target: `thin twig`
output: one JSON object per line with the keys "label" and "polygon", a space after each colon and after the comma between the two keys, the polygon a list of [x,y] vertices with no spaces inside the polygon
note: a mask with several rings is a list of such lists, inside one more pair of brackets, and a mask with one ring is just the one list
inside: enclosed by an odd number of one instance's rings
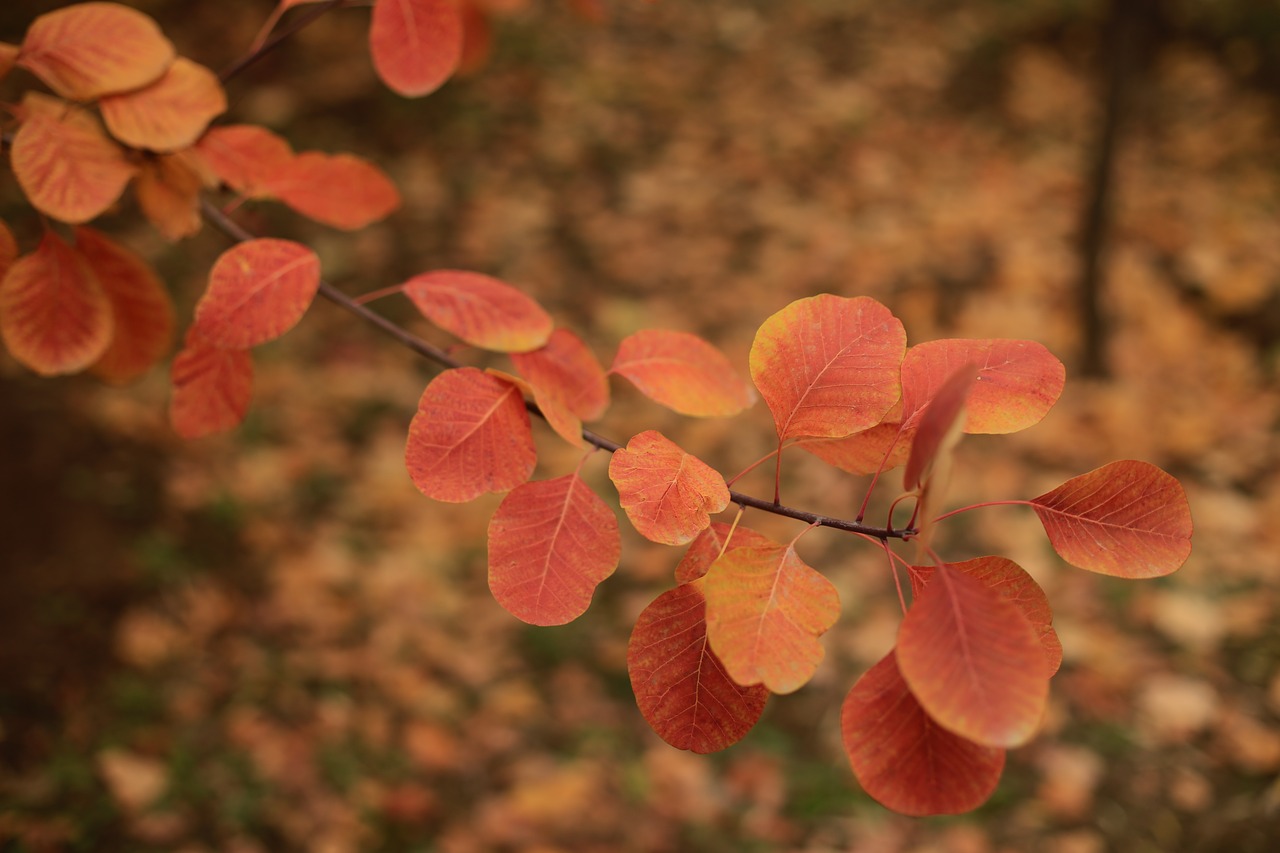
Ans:
{"label": "thin twig", "polygon": [[300,14],[291,21],[290,25],[221,71],[219,76],[220,82],[225,83],[258,61],[285,41],[331,10],[346,5],[348,0],[326,0],[328,1],[317,5]]}

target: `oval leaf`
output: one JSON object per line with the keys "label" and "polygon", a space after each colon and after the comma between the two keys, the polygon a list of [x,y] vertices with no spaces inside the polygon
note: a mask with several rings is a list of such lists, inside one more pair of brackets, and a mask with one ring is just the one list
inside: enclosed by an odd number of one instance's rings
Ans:
{"label": "oval leaf", "polygon": [[1040,422],[1059,398],[1065,383],[1065,366],[1041,344],[1027,340],[989,339],[946,339],[923,343],[909,348],[902,364],[904,411],[903,422],[910,426],[915,423],[923,409],[952,374],[967,362],[978,366],[978,377],[969,396],[964,431],[968,433],[1004,434],[1019,431]]}
{"label": "oval leaf", "polygon": [[527,623],[544,626],[566,624],[587,610],[596,586],[615,571],[621,554],[621,540],[615,515],[576,473],[547,481],[529,482],[515,487],[501,502],[488,527],[488,580],[493,596],[506,610]]}
{"label": "oval leaf", "polygon": [[1099,573],[1133,579],[1164,576],[1178,569],[1190,555],[1193,524],[1185,491],[1175,478],[1150,463],[1127,460],[1114,462],[1077,477],[1030,501],[1058,554],[1072,565]]}
{"label": "oval leaf", "polygon": [[444,371],[427,386],[419,402],[418,410],[411,423],[406,449],[406,464],[413,482],[425,496],[448,502],[466,502],[486,493],[507,491],[525,482],[534,470],[536,455],[528,412],[518,387],[470,367]]}
{"label": "oval leaf", "polygon": [[757,332],[750,354],[750,374],[772,412],[780,440],[804,436],[836,438],[847,436],[878,424],[900,396],[899,371],[905,349],[906,336],[903,326],[884,306],[869,297],[846,298],[824,294],[795,301],[766,320]]}
{"label": "oval leaf", "polygon": [[957,735],[987,746],[1008,747],[1021,745],[1032,737],[1044,713],[1048,692],[1048,678],[1045,672],[1045,654],[1035,630],[1018,607],[978,579],[941,566],[901,623],[898,634],[897,663],[913,694],[934,720]]}
{"label": "oval leaf", "polygon": [[686,544],[710,524],[709,514],[723,510],[729,504],[730,494],[723,478],[719,473],[657,432],[650,430],[634,435],[625,448],[615,451],[610,462],[609,475],[619,493],[621,505],[636,530],[652,541],[674,545]]}
{"label": "oval leaf", "polygon": [[755,531],[740,526],[734,529],[728,524],[721,522],[715,522],[697,536],[686,551],[675,571],[676,583],[689,583],[706,575],[711,566],[726,548],[726,539],[732,530],[732,545],[737,546],[751,546],[764,547],[771,544],[771,540]]}
{"label": "oval leaf", "polygon": [[881,423],[867,430],[842,438],[833,439],[801,438],[795,444],[839,469],[858,475],[869,475],[904,464],[909,456],[914,429],[903,431],[900,423]]}
{"label": "oval leaf", "polygon": [[81,255],[52,231],[47,229],[36,251],[14,261],[0,284],[0,336],[14,358],[36,372],[46,376],[79,372],[98,359],[110,344],[114,327],[110,304],[99,281]]}
{"label": "oval leaf", "polygon": [[106,136],[96,119],[83,109],[34,93],[28,93],[23,103],[23,123],[16,132],[11,151],[11,161],[15,176],[31,204],[54,219],[69,223],[82,223],[94,218],[114,204],[135,172],[121,148]]}
{"label": "oval leaf", "polygon": [[16,63],[33,73],[63,97],[86,102],[108,93],[126,91],[146,86],[160,77],[175,58],[174,48],[153,19],[137,10],[116,3],[88,2],[74,4],[40,16],[30,25]]}
{"label": "oval leaf", "polygon": [[114,333],[110,346],[92,366],[93,373],[111,382],[122,383],[132,381],[150,369],[164,357],[172,340],[175,323],[174,307],[167,291],[151,267],[138,256],[93,229],[79,226],[75,231],[76,249],[93,271],[111,306],[114,322]]}
{"label": "oval leaf", "polygon": [[291,159],[270,175],[265,186],[266,191],[300,213],[316,221],[339,229],[356,230],[382,219],[399,207],[401,198],[395,187],[381,170],[369,162],[350,154],[329,155],[318,152],[304,152]]}
{"label": "oval leaf", "polygon": [[[1051,677],[1059,669],[1063,655],[1062,645],[1052,625],[1052,610],[1047,596],[1031,575],[1011,560],[994,555],[948,564],[951,569],[975,578],[1017,606],[1033,627],[1045,652],[1047,664],[1046,675]],[[913,596],[919,598],[934,572],[934,566],[912,566],[909,573]]]}
{"label": "oval leaf", "polygon": [[659,595],[639,616],[628,645],[627,667],[637,704],[646,721],[663,740],[674,747],[704,754],[724,749],[741,739],[760,719],[769,694],[764,687],[741,687],[730,678],[707,642],[704,598],[698,584],[685,584]]}
{"label": "oval leaf", "polygon": [[707,602],[707,629],[709,641],[732,678],[741,685],[762,684],[774,693],[791,693],[809,680],[825,655],[818,638],[834,624],[841,610],[835,585],[802,561],[792,547],[770,542],[731,546],[716,560],[705,577],[704,592]]}
{"label": "oval leaf", "polygon": [[460,61],[463,42],[462,18],[455,0],[375,0],[370,31],[370,45],[374,66],[378,75],[389,88],[405,97],[417,97],[425,95],[440,87],[455,71]]}
{"label": "oval leaf", "polygon": [[649,398],[679,413],[691,416],[730,416],[742,411],[754,401],[754,394],[750,386],[737,376],[727,358],[710,343],[692,334],[662,330],[644,330],[631,335],[622,341],[610,371],[628,379]]}
{"label": "oval leaf", "polygon": [[841,714],[842,740],[854,773],[865,792],[886,807],[909,816],[957,814],[975,809],[988,799],[998,784],[1005,762],[1005,750],[976,744],[943,728],[931,719],[910,691],[891,652],[857,681],[843,703]]}
{"label": "oval leaf", "polygon": [[227,105],[225,93],[216,75],[208,69],[183,57],[178,57],[160,78],[145,88],[102,98],[99,104],[107,128],[115,138],[133,147],[160,152],[170,152],[191,146],[202,134],[211,120],[226,111]]}
{"label": "oval leaf", "polygon": [[433,323],[474,346],[498,352],[522,352],[536,349],[547,344],[553,325],[550,316],[531,298],[507,284],[489,276],[467,271],[441,270],[417,275],[404,284],[404,292],[424,316]]}
{"label": "oval leaf", "polygon": [[312,302],[320,282],[320,260],[310,248],[294,242],[263,237],[241,243],[222,253],[212,267],[208,288],[195,309],[195,324],[202,338],[210,344],[227,348],[244,349],[275,339],[296,325]]}
{"label": "oval leaf", "polygon": [[607,376],[595,356],[581,339],[569,330],[556,327],[543,347],[528,352],[511,354],[511,359],[516,368],[535,390],[554,396],[581,420],[590,421],[599,418],[608,407],[610,398]]}
{"label": "oval leaf", "polygon": [[192,439],[232,429],[243,420],[252,397],[253,381],[253,366],[249,351],[218,348],[200,341],[198,335],[188,334],[185,346],[175,357],[171,369],[172,392],[169,411],[171,424],[177,433],[185,438]]}
{"label": "oval leaf", "polygon": [[287,141],[264,128],[251,125],[229,125],[209,129],[196,145],[197,153],[217,178],[236,191],[249,198],[273,198],[269,188],[275,175],[287,168],[294,158],[293,150]]}

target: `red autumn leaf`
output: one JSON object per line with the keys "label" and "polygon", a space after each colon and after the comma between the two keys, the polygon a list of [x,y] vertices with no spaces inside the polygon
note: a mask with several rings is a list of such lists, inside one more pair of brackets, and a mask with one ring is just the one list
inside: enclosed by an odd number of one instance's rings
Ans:
{"label": "red autumn leaf", "polygon": [[244,196],[251,198],[273,198],[269,188],[274,176],[287,167],[294,157],[292,149],[287,141],[264,128],[252,125],[227,125],[209,129],[194,147],[198,154],[221,181]]}
{"label": "red autumn leaf", "polygon": [[1044,346],[1034,341],[999,339],[947,339],[923,343],[909,348],[902,364],[904,408],[903,422],[913,426],[924,407],[954,372],[967,362],[979,367],[977,380],[969,396],[964,432],[996,434],[1016,432],[1038,423],[1056,402],[1065,384],[1065,367]]}
{"label": "red autumn leaf", "polygon": [[713,563],[725,548],[726,538],[733,529],[732,543],[735,547],[748,545],[762,547],[771,544],[770,540],[755,531],[740,526],[735,529],[723,522],[715,522],[696,536],[674,571],[677,583],[688,583],[705,576]]}
{"label": "red autumn leaf", "polygon": [[945,728],[965,738],[987,746],[1014,747],[1031,739],[1044,713],[1048,692],[1044,650],[1034,628],[1016,605],[978,579],[945,566],[939,568],[903,620],[898,631],[897,663],[913,694],[932,718]]}
{"label": "red autumn leaf", "polygon": [[554,394],[538,389],[522,378],[494,369],[487,369],[489,374],[515,384],[526,397],[532,397],[547,424],[561,437],[574,447],[584,448],[586,444],[582,436],[582,421]]}
{"label": "red autumn leaf", "polygon": [[1175,478],[1150,463],[1128,460],[1111,463],[1073,479],[1030,501],[1058,554],[1072,565],[1103,574],[1132,579],[1164,576],[1178,569],[1190,555],[1193,524],[1185,491]]}
{"label": "red autumn leaf", "polygon": [[486,493],[509,491],[529,479],[537,459],[525,400],[516,386],[477,369],[468,367],[441,372],[425,389],[410,427],[406,450],[406,464],[413,482],[424,495],[441,501],[466,502]]}
{"label": "red autumn leaf", "polygon": [[546,626],[566,624],[587,610],[596,586],[616,570],[622,548],[617,521],[612,511],[576,473],[547,481],[529,482],[517,486],[502,500],[488,528],[488,582],[495,599],[509,612],[527,623]]}
{"label": "red autumn leaf", "polygon": [[522,292],[499,280],[479,273],[451,270],[440,270],[417,275],[404,284],[404,292],[424,316],[433,323],[474,346],[498,352],[523,352],[536,349],[547,344],[554,322],[540,305]]}
{"label": "red autumn leaf", "polygon": [[543,347],[526,352],[511,354],[512,362],[523,377],[536,389],[556,397],[581,420],[591,421],[599,418],[608,407],[610,398],[607,376],[592,352],[579,337],[569,330],[556,327]]}
{"label": "red autumn leaf", "polygon": [[0,336],[14,358],[36,372],[47,376],[78,372],[96,361],[111,343],[114,326],[110,303],[93,271],[78,252],[51,230],[47,229],[35,252],[14,260],[0,284]]}
{"label": "red autumn leaf", "polygon": [[283,164],[266,179],[266,191],[300,213],[316,221],[340,229],[357,230],[385,217],[400,206],[400,196],[395,187],[379,168],[361,158],[348,154],[329,155],[319,152],[304,152]]}
{"label": "red autumn leaf", "polygon": [[955,370],[932,397],[917,420],[917,427],[904,473],[904,489],[913,490],[927,480],[936,459],[940,453],[948,453],[959,436],[960,421],[964,416],[967,397],[978,375],[976,365],[964,364]]}
{"label": "red autumn leaf", "polygon": [[19,251],[17,242],[7,224],[0,220],[0,281],[2,281],[13,262],[17,259]]}
{"label": "red autumn leaf", "polygon": [[16,63],[32,72],[63,97],[79,101],[89,101],[106,94],[137,89],[158,80],[174,59],[174,48],[153,19],[137,10],[116,3],[88,2],[74,4],[40,16],[29,26]]}
{"label": "red autumn leaf", "polygon": [[667,330],[644,330],[628,336],[621,343],[610,371],[626,378],[651,399],[681,414],[701,417],[734,415],[754,402],[754,393],[749,385],[738,377],[728,359],[715,347],[695,335]]}
{"label": "red autumn leaf", "polygon": [[143,213],[156,229],[168,240],[175,241],[194,234],[200,229],[202,221],[199,206],[200,191],[210,183],[202,173],[206,166],[192,150],[186,150],[172,154],[160,155],[143,162],[134,183],[134,194]]}
{"label": "red autumn leaf", "polygon": [[171,425],[180,436],[191,439],[229,430],[242,423],[252,397],[253,381],[253,367],[250,351],[241,349],[222,349],[201,341],[198,335],[189,332],[184,346],[174,358],[171,370],[172,393],[169,410]]}
{"label": "red autumn leaf", "polygon": [[724,749],[741,739],[760,720],[769,692],[762,686],[742,687],[731,679],[707,642],[704,599],[699,583],[681,585],[660,595],[639,615],[626,652],[628,672],[639,709],[652,729],[671,746],[704,754]]}
{"label": "red autumn leaf", "polygon": [[374,66],[378,75],[389,88],[406,97],[424,96],[440,87],[455,71],[460,61],[463,44],[463,24],[456,0],[375,0],[370,31],[370,45]]}
{"label": "red autumn leaf", "polygon": [[312,302],[320,282],[319,259],[310,248],[294,242],[270,238],[261,238],[240,243],[223,253],[212,266],[208,288],[195,308],[195,324],[202,338],[211,345],[237,349],[249,348],[277,338],[296,325]]}
{"label": "red autumn leaf", "polygon": [[91,368],[95,374],[111,382],[122,383],[131,381],[147,371],[165,356],[172,340],[175,322],[174,309],[170,296],[151,267],[138,256],[93,229],[80,227],[75,230],[76,249],[93,271],[111,305],[114,322],[114,332],[111,344]]}
{"label": "red autumn leaf", "polygon": [[957,814],[973,810],[986,801],[996,788],[1005,764],[1005,750],[979,745],[949,731],[935,723],[912,694],[897,665],[892,651],[856,681],[843,703],[841,714],[842,740],[856,778],[867,793],[885,807],[909,816]]}
{"label": "red autumn leaf", "polygon": [[731,544],[709,570],[703,582],[707,606],[707,629],[709,641],[732,678],[741,685],[762,684],[774,693],[791,693],[809,680],[825,655],[818,638],[836,622],[841,607],[835,585],[802,561],[790,545],[752,542],[740,546]]}
{"label": "red autumn leaf", "polygon": [[[1060,666],[1063,654],[1062,645],[1052,625],[1052,611],[1046,594],[1031,576],[1013,561],[1003,557],[987,556],[949,564],[950,568],[977,579],[1016,605],[1035,630],[1046,655],[1048,676],[1055,674]],[[910,577],[913,596],[918,598],[933,575],[934,566],[911,566]]]}
{"label": "red autumn leaf", "polygon": [[874,474],[882,469],[889,469],[905,463],[909,454],[915,430],[912,428],[904,432],[899,423],[881,423],[867,430],[842,438],[833,439],[801,438],[795,444],[840,469],[853,474],[866,475]]}
{"label": "red autumn leaf", "polygon": [[803,436],[835,438],[847,436],[878,424],[900,396],[899,372],[906,341],[904,326],[882,305],[869,297],[846,298],[824,294],[795,301],[766,320],[757,333],[750,354],[751,375],[772,413],[780,440]]}
{"label": "red autumn leaf", "polygon": [[708,465],[685,451],[656,431],[650,430],[633,436],[625,448],[615,451],[610,462],[609,475],[619,493],[621,505],[636,530],[652,541],[674,545],[686,544],[710,524],[709,514],[723,510],[729,504],[730,494],[722,476]]}
{"label": "red autumn leaf", "polygon": [[177,57],[160,78],[144,88],[103,97],[99,104],[106,125],[114,137],[130,146],[160,152],[171,152],[193,145],[205,130],[211,120],[227,109],[226,95],[216,75],[208,69],[183,57]]}
{"label": "red autumn leaf", "polygon": [[27,93],[22,104],[23,122],[16,132],[11,150],[11,164],[17,180],[31,204],[54,219],[69,223],[82,223],[94,218],[108,209],[120,196],[135,170],[120,147],[105,134],[96,119],[85,110],[37,93]]}

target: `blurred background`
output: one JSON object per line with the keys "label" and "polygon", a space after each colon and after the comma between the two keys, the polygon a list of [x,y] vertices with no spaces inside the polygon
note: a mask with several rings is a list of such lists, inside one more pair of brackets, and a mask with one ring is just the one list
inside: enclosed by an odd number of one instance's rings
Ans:
{"label": "blurred background", "polygon": [[[307,241],[320,252],[328,280],[355,295],[443,266],[488,272],[527,290],[608,360],[623,335],[651,326],[696,332],[721,345],[743,372],[755,327],[792,299],[821,292],[877,297],[905,321],[911,343],[949,336],[1035,338],[1068,364],[1067,392],[1042,424],[1018,436],[965,439],[951,502],[1028,498],[1116,458],[1161,464],[1186,485],[1197,527],[1191,560],[1170,578],[1132,583],[1071,569],[1055,557],[1029,509],[999,506],[953,519],[940,544],[956,560],[993,552],[1014,558],[1046,587],[1067,655],[1040,738],[1011,754],[1000,789],[977,813],[922,821],[891,815],[858,790],[839,744],[838,706],[855,679],[891,647],[900,613],[882,554],[829,530],[806,536],[800,553],[838,584],[844,608],[815,681],[794,695],[773,698],[762,722],[739,746],[707,758],[673,750],[648,731],[629,692],[624,649],[636,614],[672,582],[679,551],[627,536],[622,565],[575,624],[531,629],[500,610],[486,589],[484,535],[497,496],[456,507],[422,499],[402,467],[405,429],[433,367],[322,302],[292,334],[260,351],[253,410],[234,435],[183,443],[167,427],[165,369],[124,390],[83,377],[42,381],[0,354],[0,846],[7,850],[354,851],[958,851],[1265,851],[1280,837],[1280,475],[1276,426],[1280,415],[1280,4],[1271,0],[1100,0],[580,2],[476,0],[491,18],[492,55],[424,101],[400,100],[374,79],[366,46],[367,8],[332,13],[231,82],[229,121],[263,123],[304,149],[354,152],[381,164],[405,194],[401,212],[355,235],[310,224],[269,203],[245,207],[240,219],[257,232]],[[772,448],[772,423],[762,403],[735,420],[696,422],[667,413],[615,382],[615,404],[597,431],[618,440],[654,427],[731,474]],[[217,70],[241,56],[272,7],[266,0],[130,2],[157,17],[182,53]],[[186,322],[224,240],[212,230],[170,246],[127,204],[99,224],[158,266]],[[867,485],[794,452],[786,457],[785,501],[849,518]],[[17,43],[34,15],[66,3],[13,0],[0,6],[0,40]],[[0,212],[29,251],[40,229],[2,177]],[[570,471],[578,454],[542,429],[538,477]],[[428,338],[451,346],[394,299],[377,305]],[[752,515],[744,522],[789,538],[795,525]],[[10,103],[32,79],[14,72],[0,90]],[[586,476],[610,495],[603,459],[587,463]],[[738,488],[767,496],[768,474],[751,474]]]}

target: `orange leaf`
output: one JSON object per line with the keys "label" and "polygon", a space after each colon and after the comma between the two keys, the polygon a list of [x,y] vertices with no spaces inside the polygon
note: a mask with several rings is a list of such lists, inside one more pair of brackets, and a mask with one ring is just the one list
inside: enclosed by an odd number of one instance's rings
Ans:
{"label": "orange leaf", "polygon": [[19,252],[17,242],[8,226],[0,219],[0,281],[2,281],[13,262],[17,259]]}
{"label": "orange leaf", "polygon": [[909,454],[914,428],[902,433],[900,423],[883,423],[841,439],[800,438],[795,444],[839,469],[858,475],[871,475],[884,468],[889,469],[905,463]]}
{"label": "orange leaf", "polygon": [[144,88],[104,97],[100,100],[100,108],[107,127],[115,138],[133,147],[160,152],[170,152],[193,145],[205,130],[211,120],[227,109],[226,95],[216,75],[208,69],[183,57],[178,57],[158,80]]}
{"label": "orange leaf", "polygon": [[705,578],[708,638],[732,679],[742,685],[762,684],[775,693],[791,693],[810,679],[825,654],[818,638],[834,624],[840,614],[839,596],[830,581],[803,562],[792,547],[770,542],[751,541],[740,546],[731,545],[711,567]]}
{"label": "orange leaf", "polygon": [[189,332],[185,345],[174,358],[171,369],[172,393],[169,410],[171,425],[181,437],[192,439],[232,429],[243,420],[252,397],[253,379],[253,365],[249,350],[217,348],[201,341],[198,335]]}
{"label": "orange leaf", "polygon": [[440,270],[417,275],[404,284],[404,292],[428,320],[474,346],[498,352],[522,352],[536,349],[547,344],[553,326],[551,318],[534,300],[502,281],[479,273],[450,270]]}
{"label": "orange leaf", "polygon": [[645,330],[630,335],[622,341],[610,371],[627,378],[649,398],[679,413],[691,416],[729,416],[740,412],[754,401],[754,394],[750,386],[736,375],[728,359],[715,347],[695,335],[667,330]]}
{"label": "orange leaf", "polygon": [[72,247],[47,228],[37,250],[12,262],[0,286],[0,336],[14,358],[36,372],[46,376],[78,372],[96,361],[110,344],[114,328],[110,303],[92,269]]}
{"label": "orange leaf", "polygon": [[904,489],[914,490],[928,479],[937,456],[941,453],[949,453],[952,445],[959,439],[959,422],[964,417],[966,400],[978,374],[976,366],[966,363],[955,370],[932,397],[918,418],[917,427],[904,473]]}
{"label": "orange leaf", "polygon": [[[1043,590],[1029,574],[1014,562],[1002,557],[988,556],[947,564],[954,570],[978,579],[986,586],[997,591],[1006,599],[1018,607],[1037,633],[1047,659],[1047,675],[1051,677],[1060,667],[1063,654],[1062,645],[1052,625],[1052,613],[1049,601]],[[933,566],[912,566],[910,574],[913,596],[918,598],[935,571]]]}
{"label": "orange leaf", "polygon": [[606,374],[592,352],[578,336],[566,329],[555,328],[544,347],[522,353],[514,353],[510,356],[516,368],[532,387],[559,398],[568,409],[581,419],[589,421],[599,418],[608,407],[610,396]]}
{"label": "orange leaf", "polygon": [[409,97],[423,96],[440,87],[455,71],[460,61],[463,43],[463,24],[456,0],[375,0],[370,31],[370,46],[375,70],[386,85],[399,94]]}
{"label": "orange leaf", "polygon": [[526,397],[532,397],[547,424],[561,437],[574,447],[584,448],[586,444],[582,436],[582,425],[580,420],[556,395],[536,388],[522,378],[494,369],[486,369],[487,373],[516,385]]}
{"label": "orange leaf", "polygon": [[11,151],[11,163],[16,177],[31,204],[44,213],[66,223],[81,223],[94,218],[108,209],[120,196],[135,170],[125,157],[124,151],[104,133],[96,119],[84,110],[37,93],[27,93],[22,105],[23,123],[16,132]]}
{"label": "orange leaf", "polygon": [[1048,692],[1044,650],[1033,626],[1016,605],[976,578],[942,565],[899,625],[896,661],[913,694],[933,719],[953,733],[987,746],[1009,747],[1021,745],[1032,737],[1044,713]]}
{"label": "orange leaf", "polygon": [[91,367],[95,374],[111,382],[122,383],[135,379],[160,361],[167,352],[172,339],[175,322],[174,309],[168,293],[150,266],[139,257],[95,230],[81,226],[75,230],[76,249],[93,271],[110,303],[114,319],[114,333],[110,346]]}
{"label": "orange leaf", "polygon": [[229,187],[249,198],[273,198],[269,187],[275,175],[287,168],[294,158],[293,150],[287,141],[264,128],[252,125],[225,125],[208,130],[194,148],[216,176]]}
{"label": "orange leaf", "polygon": [[425,389],[410,427],[406,451],[406,464],[413,482],[424,495],[441,501],[465,502],[486,493],[509,491],[529,479],[537,459],[525,400],[515,385],[470,367],[442,372]]}
{"label": "orange leaf", "polygon": [[73,100],[88,101],[108,93],[128,91],[148,85],[160,77],[175,58],[174,48],[153,19],[138,11],[116,3],[87,2],[74,4],[37,17],[27,31],[17,63],[33,73],[59,94]]}
{"label": "orange leaf", "polygon": [[[720,522],[714,522],[697,536],[686,551],[675,571],[676,583],[688,583],[705,576],[713,563],[720,555],[725,548],[725,542],[730,533],[731,525]],[[733,531],[732,542],[733,546],[768,546],[772,541],[752,530],[740,526]]]}
{"label": "orange leaf", "polygon": [[703,754],[721,750],[740,740],[760,719],[769,694],[762,686],[746,687],[736,684],[728,675],[707,642],[704,599],[698,583],[685,584],[662,594],[640,613],[628,645],[627,668],[639,710],[654,731],[671,746]]}
{"label": "orange leaf", "polygon": [[1175,478],[1155,466],[1139,461],[1127,460],[1112,463],[1068,481],[1031,501],[1055,550],[1064,560],[1078,567],[1108,575],[1133,579],[1164,576],[1178,569],[1190,555],[1193,524],[1185,491]]}
{"label": "orange leaf", "polygon": [[1005,765],[1005,750],[979,745],[941,727],[931,719],[912,694],[897,665],[892,651],[856,681],[843,703],[841,714],[842,740],[858,782],[870,796],[889,809],[911,816],[958,814],[977,808],[993,794]]}
{"label": "orange leaf", "polygon": [[685,451],[656,431],[650,430],[633,436],[625,448],[615,451],[610,462],[609,475],[619,493],[621,505],[636,530],[652,541],[674,545],[686,544],[710,524],[709,514],[723,510],[729,504],[730,494],[722,476],[708,465]]}
{"label": "orange leaf", "polygon": [[215,262],[211,270],[208,288],[196,306],[195,324],[202,338],[210,344],[226,348],[246,349],[277,338],[296,325],[312,302],[320,282],[319,259],[310,248],[294,242],[269,238],[261,238],[240,243],[223,253]]}
{"label": "orange leaf", "polygon": [[265,184],[266,191],[305,216],[332,227],[349,230],[357,230],[385,217],[400,206],[400,196],[395,187],[381,170],[367,161],[350,154],[329,155],[319,152],[304,152],[283,164],[268,177]]}
{"label": "orange leaf", "polygon": [[199,206],[200,191],[207,183],[201,173],[204,164],[191,149],[173,154],[159,155],[144,162],[135,180],[134,193],[142,212],[157,230],[168,240],[175,241],[199,232],[202,221]]}
{"label": "orange leaf", "polygon": [[509,612],[527,623],[544,626],[565,624],[586,612],[596,586],[616,570],[622,550],[617,521],[612,511],[576,473],[547,481],[529,482],[517,486],[502,500],[488,528],[489,586],[496,600]]}
{"label": "orange leaf", "polygon": [[978,378],[969,396],[964,432],[971,433],[1003,434],[1019,431],[1040,422],[1060,396],[1065,382],[1065,367],[1042,344],[1025,340],[989,339],[983,340],[947,339],[923,343],[909,349],[902,363],[904,409],[903,422],[913,426],[925,406],[957,368],[969,362],[978,366]]}
{"label": "orange leaf", "polygon": [[846,298],[824,294],[793,302],[767,319],[758,331],[750,353],[750,373],[773,415],[780,440],[803,436],[838,438],[865,430],[879,423],[900,396],[899,371],[907,339],[902,324],[882,305],[869,297]]}

